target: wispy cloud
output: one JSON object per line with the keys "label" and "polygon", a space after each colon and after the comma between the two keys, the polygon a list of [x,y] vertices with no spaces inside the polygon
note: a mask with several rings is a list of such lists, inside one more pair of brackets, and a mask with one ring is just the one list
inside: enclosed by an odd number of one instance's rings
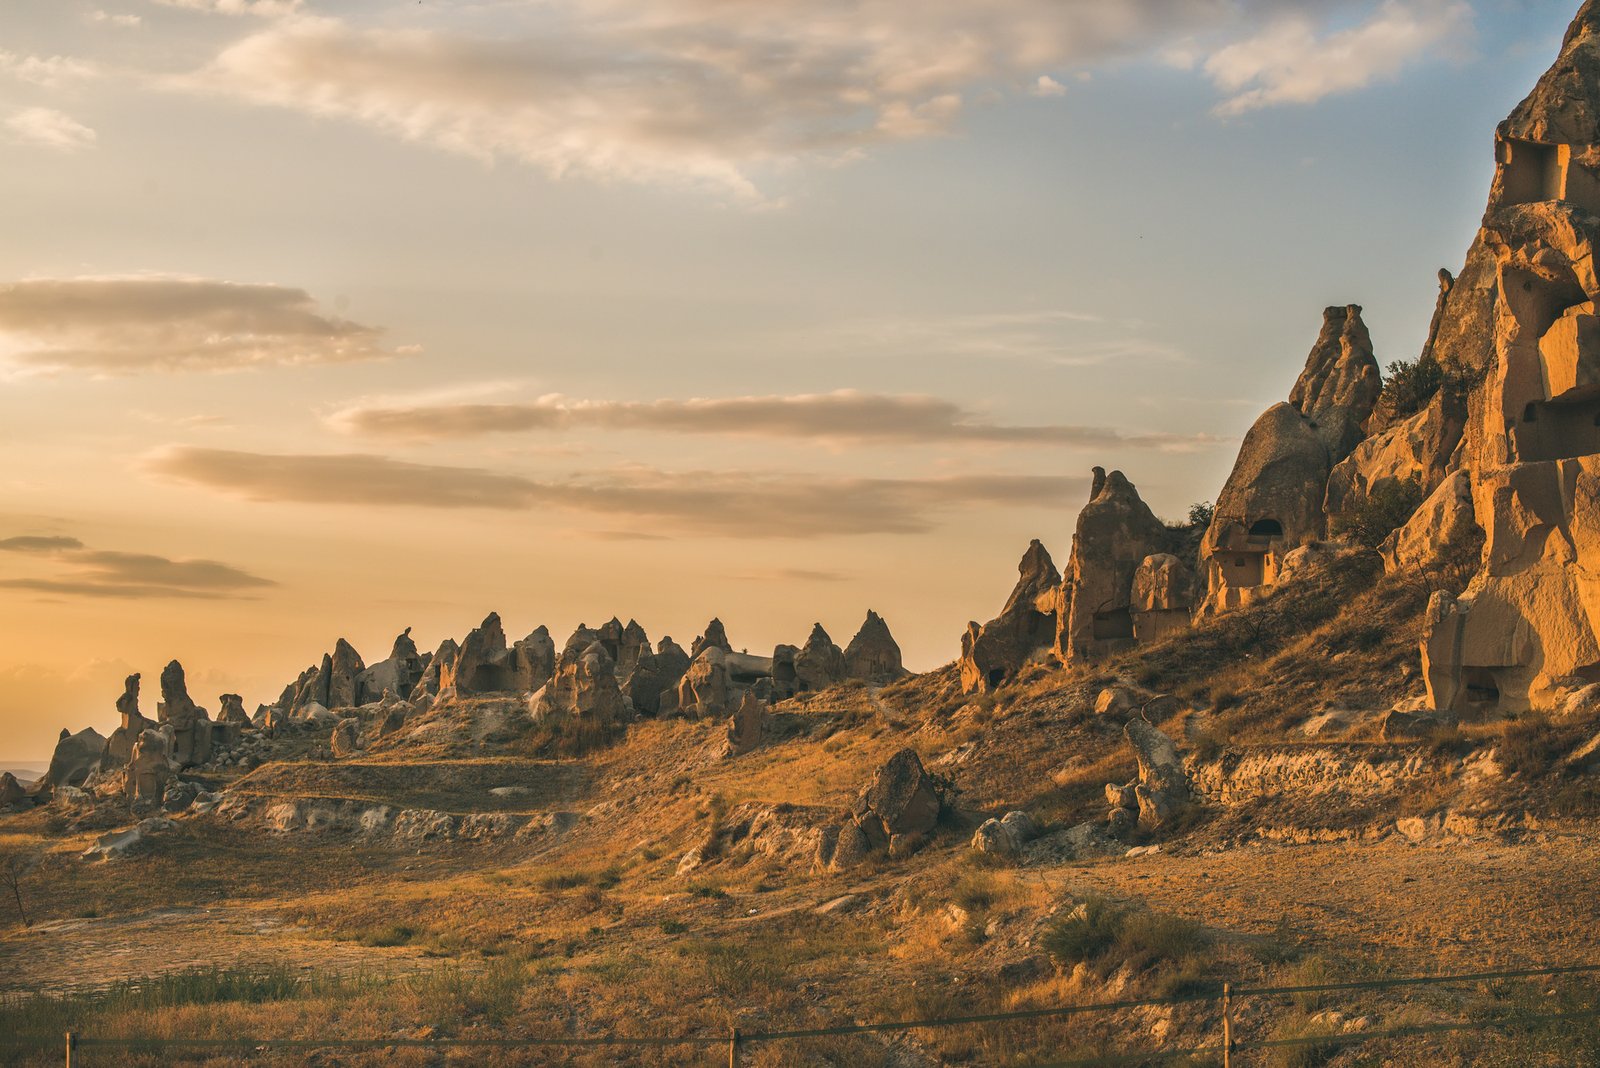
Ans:
{"label": "wispy cloud", "polygon": [[46,56],[24,55],[0,49],[0,72],[25,82],[48,88],[54,88],[72,82],[97,78],[101,73],[98,66],[86,60],[62,55]]}
{"label": "wispy cloud", "polygon": [[[540,4],[502,6],[507,32],[475,37],[455,29],[371,27],[346,19],[299,15],[279,20],[233,44],[180,84],[200,91],[364,123],[408,140],[480,158],[517,160],[561,176],[707,186],[755,203],[768,197],[761,182],[796,160],[843,160],[878,145],[944,135],[956,129],[968,103],[1000,93],[1053,95],[1062,87],[1045,72],[1143,54],[1195,36],[1233,40],[1283,11],[1330,18],[1356,0],[995,0],[925,0],[910,18],[900,0],[780,0],[733,4],[718,0],[555,0]],[[187,6],[258,11],[265,0],[165,0]]]}
{"label": "wispy cloud", "polygon": [[1235,115],[1276,105],[1312,103],[1330,95],[1363,88],[1377,81],[1394,78],[1405,66],[1424,56],[1457,51],[1472,32],[1473,12],[1465,0],[1386,0],[1370,18],[1351,28],[1319,34],[1317,24],[1305,15],[1280,18],[1253,36],[1219,49],[1204,62],[1204,69],[1218,88],[1231,95],[1214,109],[1219,115]]}
{"label": "wispy cloud", "polygon": [[19,110],[6,119],[4,125],[13,140],[25,144],[66,152],[73,152],[92,147],[98,138],[95,131],[62,112],[46,107],[30,107]]}
{"label": "wispy cloud", "polygon": [[150,371],[226,370],[278,364],[338,363],[387,358],[395,353],[380,346],[381,329],[324,314],[304,290],[281,286],[178,277],[149,276],[109,278],[39,279],[0,284],[0,359],[22,370],[126,374]]}
{"label": "wispy cloud", "polygon": [[925,395],[884,395],[842,390],[823,394],[705,398],[643,402],[580,400],[551,394],[525,403],[423,403],[412,405],[354,405],[334,413],[329,422],[347,432],[379,438],[428,441],[471,437],[494,433],[565,430],[583,428],[791,439],[848,444],[899,444],[954,443],[995,445],[1151,448],[1166,451],[1192,451],[1217,443],[1216,437],[1162,432],[1132,434],[1111,428],[1075,425],[1004,425],[987,422],[952,402]]}
{"label": "wispy cloud", "polygon": [[651,532],[748,537],[808,537],[878,533],[917,534],[935,529],[938,514],[967,507],[1063,507],[1081,495],[1086,481],[1076,477],[992,474],[921,478],[831,478],[734,472],[672,472],[638,469],[558,480],[544,480],[472,467],[425,465],[365,454],[287,455],[174,446],[144,457],[143,468],[155,476],[249,500],[365,507],[522,510],[550,508],[634,521]]}
{"label": "wispy cloud", "polygon": [[1134,359],[1175,361],[1185,359],[1184,352],[1172,345],[1141,335],[1138,324],[1107,320],[1099,315],[1068,309],[1049,309],[918,316],[882,316],[845,321],[803,332],[796,340],[810,350],[856,357],[874,354],[1029,362],[1053,366],[1091,366]]}
{"label": "wispy cloud", "polygon": [[276,584],[229,564],[205,559],[176,560],[153,554],[89,549],[77,538],[66,536],[19,536],[0,539],[0,551],[27,554],[54,564],[54,572],[45,576],[0,577],[0,588],[70,596],[127,599],[171,598],[184,599],[217,599],[242,596]]}
{"label": "wispy cloud", "polygon": [[302,6],[301,0],[154,0],[158,5],[206,12],[240,16],[245,15],[271,18],[289,16],[300,10]]}
{"label": "wispy cloud", "polygon": [[94,10],[87,16],[89,21],[93,23],[114,26],[122,28],[137,28],[143,23],[140,15],[128,13],[117,13],[100,10]]}

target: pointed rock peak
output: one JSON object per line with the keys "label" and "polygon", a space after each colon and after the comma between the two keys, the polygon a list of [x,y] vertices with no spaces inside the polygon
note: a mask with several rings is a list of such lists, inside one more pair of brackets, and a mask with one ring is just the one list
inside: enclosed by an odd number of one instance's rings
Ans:
{"label": "pointed rock peak", "polygon": [[657,654],[662,656],[669,655],[687,657],[688,654],[669,636],[663,636],[657,646]]}
{"label": "pointed rock peak", "polygon": [[540,625],[531,632],[525,640],[532,639],[537,639],[550,640],[550,634],[546,625]]}
{"label": "pointed rock peak", "polygon": [[690,656],[698,656],[705,649],[711,647],[719,648],[726,652],[732,652],[731,645],[726,635],[724,627],[719,618],[713,618],[707,626],[703,635],[694,642],[690,652]]}
{"label": "pointed rock peak", "polygon": [[1104,468],[1099,466],[1092,467],[1092,473],[1090,493],[1089,497],[1091,501],[1097,498],[1103,490],[1106,479],[1106,472]]}
{"label": "pointed rock peak", "polygon": [[807,647],[815,647],[820,646],[824,647],[834,645],[831,638],[820,622],[814,624],[807,642]]}
{"label": "pointed rock peak", "polygon": [[[890,629],[884,619],[874,611],[869,609],[866,614],[865,620],[857,632],[857,637],[864,635],[877,633],[888,634]],[[1036,539],[1032,544],[1039,544]]]}
{"label": "pointed rock peak", "polygon": [[160,677],[161,698],[164,703],[171,704],[174,699],[188,701],[185,672],[180,662],[173,659],[163,670]]}
{"label": "pointed rock peak", "polygon": [[1334,463],[1344,458],[1364,438],[1364,429],[1382,390],[1381,373],[1358,305],[1325,308],[1322,327],[1289,398],[1290,405],[1315,424],[1319,435],[1328,449]]}
{"label": "pointed rock peak", "polygon": [[648,644],[647,634],[643,627],[635,620],[630,618],[623,631],[624,637],[634,642]]}
{"label": "pointed rock peak", "polygon": [[420,654],[411,634],[412,627],[407,627],[402,633],[395,638],[391,650],[390,658],[394,660],[416,659]]}
{"label": "pointed rock peak", "polygon": [[1020,608],[1032,609],[1040,596],[1060,584],[1061,576],[1050,555],[1041,542],[1034,538],[1018,564],[1019,578],[1001,613],[1002,617],[1009,616]]}

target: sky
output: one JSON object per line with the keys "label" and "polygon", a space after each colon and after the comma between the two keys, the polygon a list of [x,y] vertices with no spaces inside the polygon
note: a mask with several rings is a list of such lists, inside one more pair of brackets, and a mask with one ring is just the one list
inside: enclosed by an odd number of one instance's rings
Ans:
{"label": "sky", "polygon": [[0,24],[0,759],[42,763],[61,728],[110,730],[123,675],[142,671],[150,716],[161,666],[180,658],[201,705],[238,691],[253,710],[344,636],[372,663],[407,625],[425,649],[499,611],[511,636],[630,618],[685,645],[718,615],[735,646],[763,653],[822,623],[843,646],[871,607],[886,617],[913,670],[952,660],[965,622],[998,612],[1029,538],[1040,538],[1063,566],[1093,465],[1124,470],[1159,516],[1214,497],[1254,416],[1288,393],[1329,305],[1362,304],[1380,362],[1416,358],[1435,302],[1438,267],[1459,268],[1488,195],[1494,128],[1553,59],[1578,0],[490,0],[6,0]]}

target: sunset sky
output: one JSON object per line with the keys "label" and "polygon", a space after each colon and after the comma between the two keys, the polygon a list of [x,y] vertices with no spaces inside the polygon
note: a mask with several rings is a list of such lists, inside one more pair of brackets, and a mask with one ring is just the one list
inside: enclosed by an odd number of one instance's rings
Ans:
{"label": "sunset sky", "polygon": [[617,0],[5,0],[0,30],[0,766],[46,760],[60,727],[110,729],[123,674],[144,672],[149,716],[160,666],[181,658],[200,704],[236,689],[252,711],[344,635],[372,662],[406,625],[427,649],[499,610],[511,635],[630,617],[685,644],[716,614],[737,648],[801,642],[817,620],[843,645],[870,607],[884,614],[915,670],[953,659],[963,624],[998,612],[1031,536],[1064,563],[1092,465],[1122,468],[1161,516],[1215,496],[1251,419],[1288,392],[1329,304],[1361,303],[1381,362],[1416,357],[1433,308],[1438,267],[1459,268],[1488,194],[1494,127],[1550,63],[1578,0]]}

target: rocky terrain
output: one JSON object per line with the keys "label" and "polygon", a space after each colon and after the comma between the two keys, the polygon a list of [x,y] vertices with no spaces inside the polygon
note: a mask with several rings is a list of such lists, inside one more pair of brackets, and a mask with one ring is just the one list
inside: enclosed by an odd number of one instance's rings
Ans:
{"label": "rocky terrain", "polygon": [[[1580,875],[1600,861],[1600,280],[1600,2],[1589,0],[1549,72],[1495,132],[1496,172],[1483,222],[1457,275],[1445,270],[1426,350],[1382,371],[1358,305],[1329,307],[1294,389],[1249,426],[1228,481],[1184,521],[1162,521],[1123,472],[1097,469],[1059,568],[1043,540],[1030,543],[999,614],[952,637],[953,664],[919,676],[906,672],[889,623],[870,610],[843,646],[819,622],[801,642],[751,654],[714,618],[686,648],[631,621],[509,637],[499,614],[425,652],[406,630],[372,663],[343,638],[251,712],[237,693],[200,707],[177,661],[161,668],[152,717],[137,673],[114,700],[116,729],[66,731],[37,782],[0,773],[0,910],[0,1032],[152,1037],[429,1038],[495,1035],[698,1034],[934,1017],[1180,994],[1218,982],[1283,985],[1600,961],[1600,888]],[[1183,1001],[1091,1017],[828,1036],[751,1051],[755,1064],[1029,1063],[1214,1044],[1216,1012]],[[1581,979],[1254,1000],[1237,1019],[1257,1039],[1470,1021],[1490,1007],[1528,1012],[1595,1007]],[[1259,1055],[1280,1064],[1600,1064],[1600,1031],[1590,1022],[1292,1047]],[[550,1051],[548,1062],[675,1064],[724,1054],[642,1048]],[[444,1063],[437,1052],[410,1047],[317,1061]],[[469,1063],[535,1063],[542,1054],[479,1051]],[[304,1053],[261,1053],[251,1063],[300,1063]]]}

